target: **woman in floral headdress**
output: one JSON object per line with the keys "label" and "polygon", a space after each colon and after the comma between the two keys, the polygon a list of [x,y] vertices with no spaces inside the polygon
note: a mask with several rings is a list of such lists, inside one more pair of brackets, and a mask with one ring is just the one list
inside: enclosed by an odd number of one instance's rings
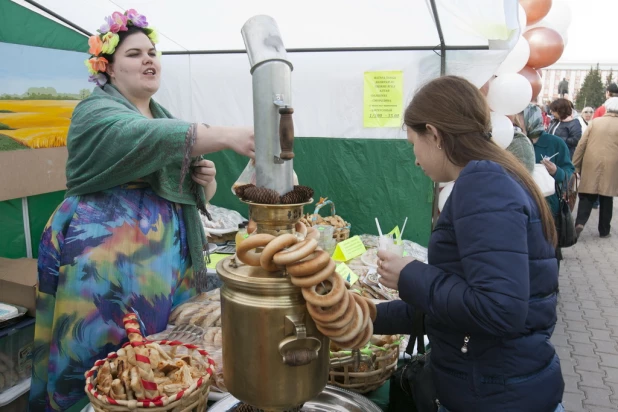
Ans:
{"label": "woman in floral headdress", "polygon": [[79,411],[87,402],[84,390],[84,372],[98,360],[117,349],[126,339],[121,317],[129,311],[139,313],[146,336],[165,329],[171,309],[189,298],[197,289],[208,290],[202,253],[206,240],[198,212],[213,193],[215,170],[213,163],[201,156],[227,148],[252,158],[255,151],[252,129],[208,126],[177,120],[151,98],[160,85],[161,65],[155,46],[158,38],[144,16],[130,9],[125,13],[114,13],[89,41],[91,58],[86,61],[91,80],[97,84],[92,94],[75,108],[68,135],[67,190],[66,198],[49,220],[40,242],[38,266],[39,278],[33,371],[30,404],[30,411]]}

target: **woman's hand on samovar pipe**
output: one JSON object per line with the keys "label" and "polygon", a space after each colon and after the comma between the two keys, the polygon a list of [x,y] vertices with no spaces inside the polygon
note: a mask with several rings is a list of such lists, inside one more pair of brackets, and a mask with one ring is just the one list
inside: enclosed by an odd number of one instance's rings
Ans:
{"label": "woman's hand on samovar pipe", "polygon": [[205,187],[210,184],[215,180],[216,172],[216,168],[214,162],[208,160],[202,159],[194,163],[192,171],[192,179],[201,186]]}
{"label": "woman's hand on samovar pipe", "polygon": [[254,132],[253,128],[235,127],[230,129],[229,144],[229,148],[233,150],[237,153],[248,157],[254,160],[255,156],[255,145]]}
{"label": "woman's hand on samovar pipe", "polygon": [[378,267],[377,272],[380,276],[379,283],[386,287],[394,290],[398,290],[398,285],[401,272],[405,266],[412,262],[415,259],[411,257],[401,257],[393,253],[383,250],[379,250],[377,255],[378,257]]}

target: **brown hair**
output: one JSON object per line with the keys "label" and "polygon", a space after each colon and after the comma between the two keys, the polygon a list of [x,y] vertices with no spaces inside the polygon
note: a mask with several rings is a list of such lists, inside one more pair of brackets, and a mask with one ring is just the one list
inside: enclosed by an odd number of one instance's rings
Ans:
{"label": "brown hair", "polygon": [[473,84],[462,78],[454,76],[445,76],[434,80],[422,87],[416,94],[406,110],[404,116],[404,124],[420,135],[427,135],[427,125],[431,123],[438,131],[442,140],[442,147],[449,161],[458,167],[464,167],[472,160],[489,160],[501,165],[510,175],[520,182],[533,198],[540,212],[544,236],[554,247],[557,242],[554,220],[550,208],[533,178],[517,158],[507,151],[499,147],[490,137],[491,125],[490,110],[483,95]]}
{"label": "brown hair", "polygon": [[560,120],[563,120],[568,117],[572,114],[572,106],[569,100],[563,98],[559,98],[550,104],[550,110],[556,112],[558,115]]}

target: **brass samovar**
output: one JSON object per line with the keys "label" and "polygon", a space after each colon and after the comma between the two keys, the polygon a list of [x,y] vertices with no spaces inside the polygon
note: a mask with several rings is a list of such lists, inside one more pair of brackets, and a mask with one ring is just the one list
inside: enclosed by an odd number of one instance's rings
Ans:
{"label": "brass samovar", "polygon": [[[280,411],[297,410],[306,402],[318,395],[326,386],[329,370],[329,340],[319,332],[308,313],[300,288],[293,286],[284,272],[268,272],[261,268],[244,265],[233,256],[218,263],[217,272],[222,280],[221,295],[223,346],[223,369],[226,387],[233,396],[256,409],[266,411]],[[267,16],[256,16],[243,25],[242,32],[250,63],[253,80],[253,98],[256,151],[256,186],[276,190],[281,196],[293,190],[293,133],[291,97],[291,66],[275,21]],[[295,232],[295,225],[303,215],[303,204],[270,205],[249,203],[249,217],[257,223],[257,233],[282,234]]]}

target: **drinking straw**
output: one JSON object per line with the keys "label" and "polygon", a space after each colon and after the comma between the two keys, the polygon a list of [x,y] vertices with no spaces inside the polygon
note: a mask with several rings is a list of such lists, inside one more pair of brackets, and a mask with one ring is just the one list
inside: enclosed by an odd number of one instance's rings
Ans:
{"label": "drinking straw", "polygon": [[402,229],[400,233],[399,241],[401,241],[403,236],[404,231],[408,220],[408,218],[407,216],[402,227]]}
{"label": "drinking straw", "polygon": [[377,217],[375,217],[375,220],[377,227],[379,235],[379,236],[383,236],[379,222]]}

